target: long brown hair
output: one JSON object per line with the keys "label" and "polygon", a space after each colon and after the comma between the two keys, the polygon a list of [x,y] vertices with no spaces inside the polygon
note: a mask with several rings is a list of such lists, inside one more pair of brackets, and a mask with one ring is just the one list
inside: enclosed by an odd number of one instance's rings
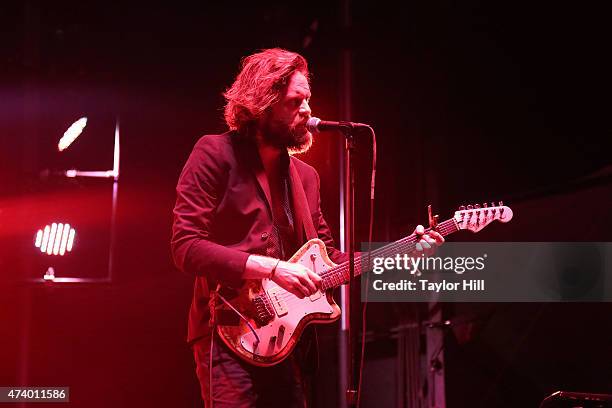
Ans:
{"label": "long brown hair", "polygon": [[280,100],[283,91],[292,75],[298,71],[309,77],[307,62],[300,54],[277,48],[263,50],[247,57],[242,60],[241,69],[232,86],[223,94],[226,100],[225,113],[225,121],[230,129],[242,131],[257,120],[267,109]]}

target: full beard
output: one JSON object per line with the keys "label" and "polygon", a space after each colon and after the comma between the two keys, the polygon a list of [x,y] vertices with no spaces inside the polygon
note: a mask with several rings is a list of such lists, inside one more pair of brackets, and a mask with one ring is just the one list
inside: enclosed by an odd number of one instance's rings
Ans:
{"label": "full beard", "polygon": [[285,148],[291,153],[302,153],[308,150],[312,144],[312,134],[302,126],[293,126],[278,122],[276,123],[265,122],[263,125],[262,132],[264,142],[272,146],[280,148]]}

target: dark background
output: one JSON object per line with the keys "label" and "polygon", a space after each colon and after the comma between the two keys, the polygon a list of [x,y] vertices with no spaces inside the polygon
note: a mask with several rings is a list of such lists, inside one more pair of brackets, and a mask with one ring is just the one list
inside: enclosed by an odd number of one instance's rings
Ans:
{"label": "dark background", "polygon": [[[0,40],[0,239],[0,290],[0,385],[69,385],[74,406],[196,406],[199,396],[190,351],[184,341],[192,280],[173,268],[168,246],[176,180],[193,144],[203,134],[224,131],[222,91],[233,82],[241,58],[259,49],[277,46],[303,53],[312,70],[313,115],[331,119],[349,119],[373,125],[378,137],[378,174],[374,240],[395,240],[426,221],[425,205],[431,203],[444,220],[459,205],[500,199],[512,206],[516,217],[509,225],[493,225],[476,237],[460,234],[450,239],[506,241],[610,241],[610,81],[608,9],[594,3],[461,1],[437,1],[397,4],[390,2],[350,3],[351,27],[342,28],[341,2],[148,3],[16,2],[0,6],[3,34]],[[447,406],[534,406],[556,389],[612,393],[612,335],[609,330],[610,304],[444,305],[444,314],[467,322],[446,335]],[[103,273],[109,221],[110,181],[64,180],[52,171],[75,167],[86,171],[111,169],[113,128],[119,117],[122,141],[115,273],[113,283],[54,287],[25,283],[28,278],[42,274],[44,261],[30,246],[34,231],[60,213],[80,226],[88,256],[75,252],[65,273],[83,276]],[[324,213],[338,237],[338,191],[339,136],[332,133],[319,136],[310,152],[299,157],[315,166],[321,174]],[[321,406],[335,406],[335,326],[321,331],[322,366],[317,397]],[[370,145],[366,139],[359,143],[357,208],[358,241],[366,240]],[[372,305],[368,329],[385,335],[411,305]],[[340,117],[341,52],[351,52],[353,118]],[[66,128],[83,115],[90,119],[84,134],[67,150],[58,154],[55,145]],[[394,354],[386,343],[373,341],[367,360],[373,370]],[[380,393],[366,372],[366,395]]]}

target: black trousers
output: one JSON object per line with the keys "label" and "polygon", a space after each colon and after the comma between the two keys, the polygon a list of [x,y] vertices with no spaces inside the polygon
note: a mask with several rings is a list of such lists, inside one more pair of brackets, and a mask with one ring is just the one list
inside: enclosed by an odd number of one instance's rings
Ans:
{"label": "black trousers", "polygon": [[[304,374],[300,360],[302,355],[299,345],[289,357],[282,362],[272,367],[257,367],[244,362],[238,357],[215,335],[213,348],[212,371],[212,398],[213,408],[246,407],[252,408],[259,407],[292,407],[309,407],[310,385],[309,376]],[[199,340],[192,345],[196,366],[196,371],[201,387],[201,392],[205,407],[210,408],[209,368],[210,336]]]}

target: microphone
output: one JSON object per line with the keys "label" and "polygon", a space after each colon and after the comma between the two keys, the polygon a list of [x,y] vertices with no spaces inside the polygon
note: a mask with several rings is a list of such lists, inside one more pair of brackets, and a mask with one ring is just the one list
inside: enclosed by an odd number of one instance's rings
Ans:
{"label": "microphone", "polygon": [[361,123],[341,121],[324,121],[316,117],[312,117],[307,121],[306,126],[307,130],[312,133],[317,133],[322,131],[333,130],[346,130],[346,129],[370,127],[369,125]]}

